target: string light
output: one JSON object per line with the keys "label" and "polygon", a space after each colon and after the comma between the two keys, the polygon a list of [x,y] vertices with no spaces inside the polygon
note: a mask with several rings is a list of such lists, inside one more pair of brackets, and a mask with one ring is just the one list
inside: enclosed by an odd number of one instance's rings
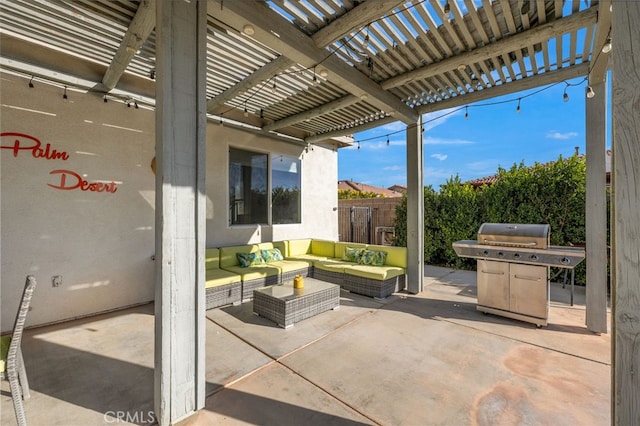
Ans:
{"label": "string light", "polygon": [[107,97],[108,96],[104,95],[103,102],[106,103],[108,102]]}
{"label": "string light", "polygon": [[516,110],[517,113],[520,113],[521,109],[520,102],[521,104],[521,98],[518,98],[518,104]]}
{"label": "string light", "polygon": [[244,111],[243,113],[244,117],[248,117],[249,116],[247,108],[247,104],[245,100]]}
{"label": "string light", "polygon": [[563,97],[563,101],[565,102],[569,102],[569,96],[567,92],[568,85],[567,85],[564,90]]}
{"label": "string light", "polygon": [[468,111],[468,106],[465,106],[465,120],[468,120],[469,116]]}
{"label": "string light", "polygon": [[611,36],[608,36],[605,43],[602,48],[602,53],[609,53],[612,49],[612,40]]}
{"label": "string light", "polygon": [[388,147],[390,144],[390,142],[389,135],[387,135],[386,144]]}
{"label": "string light", "polygon": [[67,92],[67,87],[65,84],[64,88],[63,97],[64,100],[67,100],[68,99]]}
{"label": "string light", "polygon": [[33,80],[33,76],[32,76],[29,81],[28,86],[30,88],[34,88]]}
{"label": "string light", "polygon": [[360,142],[358,142],[357,150],[360,150],[361,148]]}
{"label": "string light", "polygon": [[134,105],[135,109],[139,109],[139,107],[136,100],[135,102],[134,100]]}
{"label": "string light", "polygon": [[595,92],[591,86],[589,84],[586,89],[586,97],[590,99],[594,97],[595,96]]}
{"label": "string light", "polygon": [[449,12],[450,14],[450,6],[449,1],[447,1],[444,6],[444,13],[448,14]]}

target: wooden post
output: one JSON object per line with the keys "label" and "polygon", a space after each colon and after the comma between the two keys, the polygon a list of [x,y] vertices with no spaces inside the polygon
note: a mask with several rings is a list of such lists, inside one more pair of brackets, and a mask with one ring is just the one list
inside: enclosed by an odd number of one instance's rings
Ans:
{"label": "wooden post", "polygon": [[613,218],[612,222],[613,244],[613,278],[613,347],[612,420],[615,425],[640,425],[640,174],[640,76],[638,61],[640,57],[640,32],[637,27],[640,17],[640,1],[613,2],[612,40],[614,44],[613,51],[612,103],[613,157]]}
{"label": "wooden post", "polygon": [[407,267],[407,291],[415,294],[423,291],[424,275],[424,189],[423,166],[423,150],[422,115],[415,124],[407,127],[407,227]]}
{"label": "wooden post", "polygon": [[156,42],[157,46],[156,117],[156,266],[154,402],[156,419],[161,426],[173,424],[203,407],[205,400],[205,312],[204,261],[206,232],[205,217],[206,69],[206,2],[199,0],[189,1],[156,1]]}
{"label": "wooden post", "polygon": [[590,82],[596,96],[586,99],[586,167],[587,171],[586,180],[586,280],[586,326],[590,331],[598,333],[607,333],[607,259],[606,174],[606,86],[605,82]]}

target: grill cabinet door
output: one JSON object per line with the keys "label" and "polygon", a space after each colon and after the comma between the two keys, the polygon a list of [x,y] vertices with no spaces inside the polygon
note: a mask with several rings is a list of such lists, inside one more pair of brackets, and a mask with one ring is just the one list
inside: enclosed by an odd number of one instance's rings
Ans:
{"label": "grill cabinet door", "polygon": [[477,260],[477,278],[478,304],[496,309],[509,310],[510,306],[509,271],[509,263],[496,261]]}
{"label": "grill cabinet door", "polygon": [[510,311],[518,313],[544,319],[548,318],[548,295],[547,276],[548,268],[544,266],[527,265],[526,264],[510,264]]}

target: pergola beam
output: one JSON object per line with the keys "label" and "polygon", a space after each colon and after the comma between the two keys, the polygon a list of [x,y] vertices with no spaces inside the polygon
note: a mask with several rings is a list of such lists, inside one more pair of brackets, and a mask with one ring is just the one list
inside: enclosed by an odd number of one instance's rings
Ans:
{"label": "pergola beam", "polygon": [[316,32],[311,37],[315,44],[319,48],[323,48],[351,32],[363,27],[385,15],[405,3],[405,0],[397,1],[374,1],[364,2],[355,7],[347,13]]}
{"label": "pergola beam", "polygon": [[418,112],[422,114],[449,108],[453,108],[496,97],[511,94],[541,86],[552,84],[571,79],[587,75],[589,71],[589,63],[587,62],[576,65],[556,71],[547,72],[543,73],[516,81],[458,96],[434,103],[422,106],[417,108]]}
{"label": "pergola beam", "polygon": [[115,88],[118,82],[126,70],[129,64],[137,52],[142,46],[153,30],[156,22],[155,9],[150,0],[142,0],[139,5],[135,15],[125,34],[119,47],[102,79],[102,84],[107,92]]}
{"label": "pergola beam", "polygon": [[381,83],[382,89],[386,90],[406,84],[412,81],[425,79],[455,70],[461,65],[469,65],[477,63],[540,43],[545,43],[551,38],[575,31],[579,29],[596,23],[597,15],[597,8],[591,8],[586,11],[574,14],[568,17],[544,24],[529,30],[480,47],[469,52],[445,59],[439,62],[426,65],[420,68],[389,79]]}
{"label": "pergola beam", "polygon": [[352,95],[348,95],[344,97],[320,106],[285,118],[274,122],[262,128],[266,132],[282,128],[329,113],[334,110],[340,109],[356,103],[360,102],[360,98]]}
{"label": "pergola beam", "polygon": [[226,90],[217,96],[207,101],[207,113],[214,113],[215,109],[226,102],[232,100],[240,94],[249,90],[262,82],[271,78],[275,75],[293,66],[295,62],[284,56],[280,56],[265,65],[252,74],[243,79],[235,85]]}
{"label": "pergola beam", "polygon": [[344,129],[318,134],[313,135],[305,138],[305,142],[310,143],[315,143],[326,140],[326,139],[335,138],[375,128],[398,121],[395,117],[390,116],[380,119],[357,126],[351,127]]}
{"label": "pergola beam", "polygon": [[288,21],[272,10],[265,3],[257,1],[226,2],[222,5],[221,0],[209,0],[208,5],[209,14],[227,23],[232,27],[242,29],[247,25],[251,26],[254,32],[253,37],[262,43],[279,52],[286,52],[285,55],[300,65],[309,68],[321,63],[330,74],[330,80],[348,92],[358,97],[367,95],[368,103],[383,111],[390,112],[395,112],[397,119],[401,120],[408,124],[415,122],[417,118],[417,113],[406,105],[398,98],[382,89],[380,85],[326,50],[318,48],[310,37],[290,25]]}
{"label": "pergola beam", "polygon": [[598,23],[595,36],[592,57],[592,67],[589,74],[589,84],[596,84],[604,81],[606,72],[608,68],[609,54],[602,52],[601,50],[605,43],[611,32],[611,23],[612,19],[611,6],[611,0],[604,0],[599,3],[598,10]]}

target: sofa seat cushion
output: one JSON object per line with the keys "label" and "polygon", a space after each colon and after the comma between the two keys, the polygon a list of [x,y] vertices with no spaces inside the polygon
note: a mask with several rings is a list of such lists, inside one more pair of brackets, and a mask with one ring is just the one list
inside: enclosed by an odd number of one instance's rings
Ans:
{"label": "sofa seat cushion", "polygon": [[332,272],[339,273],[344,273],[345,267],[352,265],[348,262],[342,261],[343,260],[332,258],[328,258],[330,259],[318,260],[314,261],[314,268]]}
{"label": "sofa seat cushion", "polygon": [[350,264],[343,269],[345,274],[383,281],[392,278],[406,274],[406,269],[389,265],[381,266],[364,265],[356,264]]}
{"label": "sofa seat cushion", "polygon": [[314,264],[310,261],[288,259],[280,261],[273,261],[268,264],[270,266],[275,266],[279,268],[282,274],[283,273],[289,272],[293,271],[308,268]]}
{"label": "sofa seat cushion", "polygon": [[285,258],[285,260],[289,260],[300,261],[310,262],[312,264],[316,261],[320,260],[324,260],[328,259],[327,257],[310,254],[299,254],[289,257]]}
{"label": "sofa seat cushion", "polygon": [[242,277],[242,281],[246,281],[268,277],[273,276],[277,276],[281,274],[281,271],[279,267],[269,264],[267,265],[254,266],[246,267],[236,266],[232,266],[224,268],[226,270],[237,274]]}
{"label": "sofa seat cushion", "polygon": [[210,288],[229,284],[238,283],[242,282],[242,277],[235,273],[224,270],[218,269],[210,269],[206,270],[205,283],[205,288]]}

